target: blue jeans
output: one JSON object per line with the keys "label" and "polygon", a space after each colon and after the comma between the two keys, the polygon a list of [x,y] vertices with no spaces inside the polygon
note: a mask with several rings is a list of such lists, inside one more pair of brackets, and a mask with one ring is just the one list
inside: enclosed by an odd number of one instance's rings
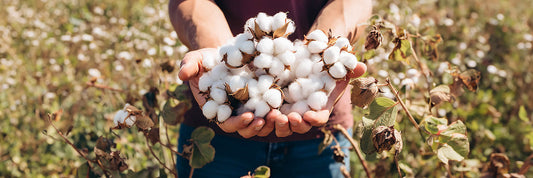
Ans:
{"label": "blue jeans", "polygon": [[[214,161],[207,164],[202,168],[194,170],[193,177],[204,178],[204,177],[237,178],[248,174],[248,172],[253,172],[258,167],[264,165],[268,166],[271,170],[271,177],[275,178],[282,177],[318,177],[322,178],[331,177],[343,177],[340,171],[340,167],[343,163],[337,163],[333,158],[333,150],[329,147],[319,155],[318,152],[318,147],[323,139],[318,139],[299,141],[272,143],[247,140],[221,135],[216,135],[211,142],[215,149],[215,156]],[[194,128],[186,125],[182,124],[180,130],[180,134],[178,142],[178,151],[182,153],[184,144],[190,144],[186,141],[189,139]],[[190,167],[187,159],[178,156],[177,163],[178,176],[181,178],[189,177]],[[351,146],[348,140],[339,133],[335,135],[345,155],[344,161],[347,169],[349,169],[349,152],[348,148]],[[336,144],[334,142],[330,146]]]}

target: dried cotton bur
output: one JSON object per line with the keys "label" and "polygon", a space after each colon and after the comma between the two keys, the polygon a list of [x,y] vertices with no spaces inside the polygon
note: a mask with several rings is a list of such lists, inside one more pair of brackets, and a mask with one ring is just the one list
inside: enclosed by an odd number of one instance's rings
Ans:
{"label": "dried cotton bur", "polygon": [[294,22],[287,18],[287,14],[282,11],[272,16],[260,12],[256,17],[248,19],[244,27],[244,32],[237,35],[225,45],[218,48],[218,56],[203,54],[203,61],[204,72],[199,81],[199,90],[206,97],[207,101],[202,107],[202,111],[205,117],[216,122],[223,122],[231,116],[249,112],[254,113],[255,117],[264,117],[273,109],[278,109],[285,114],[292,112],[302,114],[308,111],[325,109],[329,95],[335,87],[336,81],[344,79],[347,74],[354,69],[357,63],[357,58],[352,52],[352,47],[348,39],[340,37],[335,37],[320,30],[313,31],[306,36],[304,41],[292,41],[287,38],[296,28]]}

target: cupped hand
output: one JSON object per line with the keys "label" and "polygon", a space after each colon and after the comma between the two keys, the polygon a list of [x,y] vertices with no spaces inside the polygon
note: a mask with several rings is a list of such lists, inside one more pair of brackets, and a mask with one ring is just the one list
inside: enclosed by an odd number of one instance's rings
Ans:
{"label": "cupped hand", "polygon": [[[206,98],[201,94],[198,85],[199,79],[205,70],[202,66],[202,60],[204,56],[209,55],[213,56],[218,55],[217,48],[204,48],[189,52],[185,55],[181,63],[179,73],[178,75],[181,80],[188,81],[192,93],[199,106],[203,106],[206,102]],[[265,136],[270,134],[274,129],[274,120],[266,120],[262,118],[254,118],[253,113],[247,112],[240,115],[231,117],[222,123],[218,123],[218,126],[224,131],[230,133],[236,132],[246,139],[254,136]]]}

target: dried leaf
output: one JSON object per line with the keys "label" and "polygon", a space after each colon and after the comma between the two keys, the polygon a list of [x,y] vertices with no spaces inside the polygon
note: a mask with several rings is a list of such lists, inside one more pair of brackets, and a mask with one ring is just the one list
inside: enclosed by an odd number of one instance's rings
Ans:
{"label": "dried leaf", "polygon": [[273,38],[284,37],[286,37],[286,33],[288,25],[293,21],[288,21],[290,22],[286,22],[285,25],[284,25],[281,27],[277,29],[273,32]]}
{"label": "dried leaf", "polygon": [[369,33],[366,39],[365,45],[365,50],[370,50],[375,49],[381,45],[383,36],[382,35],[378,27],[374,25],[372,28],[373,28]]}
{"label": "dried leaf", "polygon": [[255,23],[255,29],[253,30],[249,29],[254,32],[253,34],[255,39],[259,41],[261,38],[262,40],[262,37],[267,35],[267,33],[261,30],[256,20]]}
{"label": "dried leaf", "polygon": [[379,89],[376,84],[377,84],[378,80],[372,77],[367,77],[365,78],[358,78],[350,82],[350,85],[352,85],[351,98],[351,102],[352,104],[357,106],[363,108],[367,106],[375,99],[379,92]]}
{"label": "dried leaf", "polygon": [[463,72],[458,75],[458,77],[469,90],[474,92],[477,91],[479,82],[481,77],[481,73],[478,71],[474,69],[470,69],[468,70]]}
{"label": "dried leaf", "polygon": [[157,95],[159,94],[159,90],[157,88],[153,87],[148,91],[148,92],[143,95],[143,100],[142,98],[143,104],[143,106],[148,116],[155,122],[157,122],[157,116],[155,108],[159,107],[158,106]]}
{"label": "dried leaf", "polygon": [[162,111],[160,113],[164,120],[166,124],[173,125],[183,122],[185,113],[191,108],[191,103],[187,102],[188,100],[184,101],[186,102],[181,102],[175,99],[171,98],[169,98],[163,107]]}
{"label": "dried leaf", "polygon": [[319,144],[318,151],[319,156],[333,141],[334,136],[331,132],[331,131],[324,128],[321,128],[321,130],[324,134],[324,140],[323,138],[322,142]]}
{"label": "dried leaf", "polygon": [[120,151],[113,151],[115,152],[111,152],[110,156],[111,154],[112,157],[110,161],[109,161],[111,165],[110,169],[113,170],[117,170],[121,172],[126,170],[127,168],[128,170],[128,166],[125,161],[124,158],[120,157]]}
{"label": "dried leaf", "polygon": [[438,48],[438,44],[442,41],[442,38],[440,34],[436,34],[436,35],[430,38],[427,43],[426,50],[427,55],[434,61],[436,61],[437,60],[439,56],[437,46]]}
{"label": "dried leaf", "polygon": [[431,108],[437,106],[443,102],[448,102],[454,99],[450,92],[450,87],[446,85],[439,85],[431,90],[430,93],[430,106]]}
{"label": "dried leaf", "polygon": [[494,177],[503,177],[503,175],[509,173],[510,165],[510,161],[508,157],[503,153],[493,153],[490,155],[490,159],[488,163],[486,163],[482,170],[482,172],[481,177],[485,178]]}
{"label": "dried leaf", "polygon": [[115,147],[115,144],[110,140],[102,136],[101,136],[97,139],[96,144],[95,148],[96,146],[96,148],[100,149],[105,152],[110,152],[111,150],[111,148]]}
{"label": "dried leaf", "polygon": [[152,144],[153,145],[159,142],[160,140],[160,131],[159,127],[155,127],[151,129],[150,130],[149,132],[145,132],[145,136],[149,139]]}
{"label": "dried leaf", "polygon": [[168,60],[160,64],[161,70],[164,71],[168,72],[169,73],[173,72],[173,71],[175,68],[175,61],[173,60]]}
{"label": "dried leaf", "polygon": [[137,115],[136,118],[135,124],[138,128],[142,130],[146,130],[154,126],[154,121],[153,123],[152,119],[151,119],[144,115]]}
{"label": "dried leaf", "polygon": [[393,125],[391,126],[379,126],[373,129],[372,132],[372,141],[375,148],[378,153],[382,153],[381,152],[390,150],[396,143],[396,139],[395,137]]}
{"label": "dried leaf", "polygon": [[333,157],[335,161],[343,164],[345,163],[344,159],[346,156],[344,152],[343,152],[341,147],[339,146],[341,145],[336,145],[332,147],[333,151]]}

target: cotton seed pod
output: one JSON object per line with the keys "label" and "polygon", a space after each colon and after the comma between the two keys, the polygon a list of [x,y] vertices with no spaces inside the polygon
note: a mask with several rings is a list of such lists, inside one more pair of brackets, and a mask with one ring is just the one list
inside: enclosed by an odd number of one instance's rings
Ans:
{"label": "cotton seed pod", "polygon": [[274,81],[274,78],[272,76],[268,75],[263,75],[259,77],[257,81],[257,87],[260,93],[263,93],[267,91],[272,85]]}
{"label": "cotton seed pod", "polygon": [[204,116],[208,119],[214,119],[216,117],[218,110],[219,104],[218,104],[213,100],[208,100],[202,107],[202,112]]}
{"label": "cotton seed pod", "polygon": [[324,67],[324,63],[320,62],[317,62],[313,64],[311,73],[314,74],[318,74],[322,72]]}
{"label": "cotton seed pod", "polygon": [[206,52],[201,52],[202,56],[202,64],[204,68],[208,71],[215,67],[219,62],[218,62],[217,58],[210,53]]}
{"label": "cotton seed pod", "polygon": [[213,80],[211,81],[216,81],[221,80],[227,77],[229,73],[229,71],[225,64],[221,63],[220,63],[214,67],[210,72],[213,75],[210,75]]}
{"label": "cotton seed pod", "polygon": [[261,54],[255,57],[253,63],[255,67],[262,69],[266,68],[270,68],[272,63],[273,57],[272,55],[265,53],[261,53]]}
{"label": "cotton seed pod", "polygon": [[299,59],[310,58],[311,54],[306,45],[301,42],[295,42],[294,46],[295,54],[294,52],[295,57]]}
{"label": "cotton seed pod", "polygon": [[236,48],[232,48],[232,50],[228,51],[227,56],[226,54],[226,59],[225,61],[228,66],[228,67],[239,68],[237,67],[242,67],[243,63],[243,57],[242,53],[239,49],[235,47]]}
{"label": "cotton seed pod", "polygon": [[390,150],[396,143],[396,140],[394,132],[394,126],[377,126],[379,127],[373,129],[372,134],[372,140],[373,144],[377,151],[379,153]]}
{"label": "cotton seed pod", "polygon": [[229,93],[233,93],[237,91],[237,90],[245,87],[247,80],[246,78],[238,75],[235,75],[230,77],[228,82],[227,83],[230,89]]}
{"label": "cotton seed pod", "polygon": [[336,62],[330,67],[328,71],[332,78],[337,79],[342,79],[346,76],[347,72],[347,71],[344,65],[340,62]]}
{"label": "cotton seed pod", "polygon": [[210,98],[214,100],[215,102],[219,104],[223,104],[223,103],[227,102],[227,94],[225,90],[223,89],[216,88],[212,87],[210,90],[209,95],[210,93]]}
{"label": "cotton seed pod", "polygon": [[352,47],[349,40],[347,38],[341,37],[337,39],[334,45],[335,46],[341,49],[346,49],[346,51],[351,51],[352,49]]}
{"label": "cotton seed pod", "polygon": [[357,57],[349,52],[343,51],[340,53],[339,60],[346,68],[350,70],[354,70],[357,65]]}
{"label": "cotton seed pod", "polygon": [[245,40],[247,41],[244,41],[237,43],[236,44],[239,50],[244,53],[252,55],[253,53],[254,55],[255,49],[256,51],[254,42],[250,40]]}
{"label": "cotton seed pod", "polygon": [[253,39],[253,35],[249,32],[245,31],[245,32],[239,34],[234,37],[234,40],[235,44],[238,44],[243,42],[252,40]]}
{"label": "cotton seed pod", "polygon": [[255,117],[265,117],[268,112],[270,112],[270,107],[267,102],[263,100],[259,100],[257,104],[256,102],[255,112],[254,113]]}
{"label": "cotton seed pod", "polygon": [[307,99],[307,103],[311,109],[316,110],[320,110],[327,105],[328,97],[325,92],[321,91],[318,91],[316,92],[311,93]]}
{"label": "cotton seed pod", "polygon": [[332,64],[338,61],[338,60],[340,53],[340,48],[339,48],[335,46],[331,46],[324,51],[323,55],[323,59],[325,64]]}
{"label": "cotton seed pod", "polygon": [[229,105],[224,104],[222,105],[220,105],[217,110],[217,121],[221,123],[228,119],[231,116],[232,110]]}
{"label": "cotton seed pod", "polygon": [[294,47],[293,43],[289,39],[280,37],[273,40],[274,48],[274,54],[280,54],[286,51],[292,51]]}
{"label": "cotton seed pod", "polygon": [[258,25],[259,29],[266,33],[270,33],[272,30],[272,23],[273,19],[272,16],[269,16],[262,12],[259,12],[256,18],[256,25]]}
{"label": "cotton seed pod", "polygon": [[243,26],[245,33],[249,33],[253,35],[255,30],[256,24],[256,18],[252,18],[248,19],[245,23],[244,28]]}
{"label": "cotton seed pod", "polygon": [[351,98],[351,103],[359,107],[363,108],[369,105],[375,98],[378,94],[379,93],[379,89],[377,85],[378,82],[376,78],[370,77],[367,77],[363,78],[358,78],[350,82],[350,85],[352,85]]}
{"label": "cotton seed pod", "polygon": [[296,77],[301,78],[306,77],[310,74],[312,70],[313,62],[312,62],[308,59],[302,59],[296,66],[295,71]]}
{"label": "cotton seed pod", "polygon": [[213,81],[213,80],[210,75],[212,74],[209,72],[206,73],[203,73],[199,80],[198,85],[200,91],[203,92],[207,92],[208,88],[212,85]]}
{"label": "cotton seed pod", "polygon": [[308,52],[315,53],[320,53],[324,51],[328,46],[327,43],[322,42],[318,41],[312,41],[308,43],[307,48],[310,51]]}
{"label": "cotton seed pod", "polygon": [[271,75],[275,76],[279,76],[285,70],[285,66],[278,58],[274,57],[271,64],[270,68],[268,69],[268,73]]}
{"label": "cotton seed pod", "polygon": [[270,54],[270,55],[274,54],[274,44],[273,40],[268,37],[263,37],[258,43],[256,47],[258,52],[263,53]]}
{"label": "cotton seed pod", "polygon": [[382,35],[377,26],[373,26],[373,28],[368,35],[366,39],[365,45],[364,45],[366,50],[370,50],[375,49],[381,45],[382,39]]}
{"label": "cotton seed pod", "polygon": [[328,36],[321,30],[314,30],[306,36],[305,37],[306,40],[309,41],[316,41],[324,43],[328,43]]}
{"label": "cotton seed pod", "polygon": [[296,58],[295,53],[294,53],[291,51],[286,51],[282,53],[277,55],[276,57],[286,66],[290,66],[294,64]]}
{"label": "cotton seed pod", "polygon": [[296,112],[303,116],[304,113],[310,110],[309,109],[307,102],[304,100],[296,102],[292,106],[291,111]]}
{"label": "cotton seed pod", "polygon": [[284,12],[277,12],[273,17],[272,28],[270,28],[274,31],[280,28],[286,24],[287,18],[287,14]]}
{"label": "cotton seed pod", "polygon": [[259,102],[263,100],[259,97],[251,97],[244,105],[244,109],[245,107],[248,111],[252,111],[255,110],[256,107]]}
{"label": "cotton seed pod", "polygon": [[283,101],[281,90],[273,88],[268,90],[263,94],[263,100],[267,102],[270,106],[272,108],[279,108],[281,105]]}
{"label": "cotton seed pod", "polygon": [[293,101],[299,101],[305,98],[302,92],[302,86],[297,82],[292,82],[288,87],[289,94],[288,94]]}
{"label": "cotton seed pod", "polygon": [[258,84],[257,80],[253,79],[249,79],[247,84],[248,88],[249,97],[253,98],[254,97],[259,97],[261,93],[258,88],[258,87],[257,83]]}

